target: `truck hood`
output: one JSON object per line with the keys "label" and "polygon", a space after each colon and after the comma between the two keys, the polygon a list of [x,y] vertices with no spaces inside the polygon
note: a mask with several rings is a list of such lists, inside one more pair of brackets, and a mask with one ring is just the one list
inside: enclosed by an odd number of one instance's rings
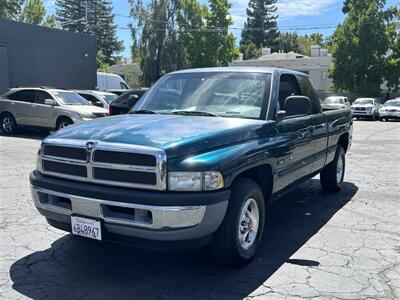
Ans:
{"label": "truck hood", "polygon": [[232,118],[192,116],[158,115],[146,115],[133,114],[129,115],[122,115],[97,119],[68,127],[55,133],[47,138],[87,140],[130,144],[148,146],[165,150],[169,157],[174,157],[203,152],[204,150],[221,147],[226,145],[238,143],[258,137],[265,136],[268,130],[267,129],[272,122],[268,121],[255,120]]}
{"label": "truck hood", "polygon": [[353,108],[363,107],[364,108],[372,108],[375,106],[371,104],[353,104],[352,107]]}

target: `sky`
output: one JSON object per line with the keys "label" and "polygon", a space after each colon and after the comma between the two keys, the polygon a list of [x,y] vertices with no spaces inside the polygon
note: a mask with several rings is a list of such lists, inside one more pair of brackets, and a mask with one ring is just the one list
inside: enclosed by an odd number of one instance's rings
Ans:
{"label": "sky", "polygon": [[[317,32],[321,33],[326,36],[331,35],[335,28],[326,28],[336,26],[342,22],[344,17],[341,11],[343,0],[278,0],[278,26],[281,31],[295,31],[301,34],[311,34]],[[112,0],[115,16],[115,21],[118,26],[118,38],[124,41],[125,49],[122,54],[125,57],[130,57],[130,52],[131,40],[130,31],[126,29],[131,20],[128,16],[130,11],[130,7],[127,0]],[[246,18],[246,9],[248,4],[248,0],[230,0],[233,5],[230,12],[234,21],[233,28],[242,28]],[[44,0],[47,12],[47,14],[54,14],[55,10],[55,0]],[[395,5],[400,6],[400,0],[388,0],[386,5],[391,6]],[[239,29],[232,30],[237,39],[239,43],[241,30]],[[317,29],[309,29],[305,30],[304,27],[309,28],[319,28]],[[208,2],[203,0],[199,2]]]}

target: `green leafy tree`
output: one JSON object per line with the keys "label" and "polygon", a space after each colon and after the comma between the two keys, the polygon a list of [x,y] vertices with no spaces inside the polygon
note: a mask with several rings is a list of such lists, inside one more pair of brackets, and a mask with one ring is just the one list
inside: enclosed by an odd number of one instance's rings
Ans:
{"label": "green leafy tree", "polygon": [[246,44],[242,44],[240,47],[240,51],[243,55],[243,60],[255,59],[261,56],[262,54],[262,49],[258,48],[257,47],[254,43],[248,43]]}
{"label": "green leafy tree", "polygon": [[292,51],[298,53],[302,52],[299,35],[295,32],[294,33],[290,32],[284,32],[286,33],[281,33],[279,37],[279,50],[283,50],[282,51],[287,53]]}
{"label": "green leafy tree", "polygon": [[268,47],[272,49],[272,51],[278,51],[278,34],[279,36],[277,25],[277,9],[276,4],[277,0],[250,0],[247,9],[247,20],[244,26],[241,37],[241,46],[247,44],[253,43],[257,48]]}
{"label": "green leafy tree", "polygon": [[25,0],[1,0],[0,3],[0,18],[7,19],[16,20],[21,12],[22,6]]}
{"label": "green leafy tree", "polygon": [[334,60],[334,64],[330,71],[330,75],[332,79],[334,88],[338,90],[344,90],[353,92],[359,95],[378,95],[381,90],[381,85],[385,77],[391,77],[384,68],[388,65],[387,53],[391,45],[390,38],[388,34],[388,23],[387,14],[384,9],[386,2],[385,0],[346,0],[343,7],[343,11],[346,15],[344,22],[337,28],[332,37],[332,53]]}
{"label": "green leafy tree", "polygon": [[82,32],[91,34],[96,37],[98,51],[101,51],[104,56],[105,62],[109,65],[114,64],[118,58],[117,59],[117,54],[123,50],[123,42],[117,39],[117,26],[114,22],[114,16],[111,1],[107,0],[88,0],[84,1],[78,0],[56,0],[56,17],[57,21],[62,27],[64,29],[75,32]]}
{"label": "green leafy tree", "polygon": [[209,0],[210,10],[206,17],[208,29],[216,29],[218,30],[209,32],[206,36],[206,45],[205,54],[206,52],[205,60],[202,66],[227,66],[229,62],[239,57],[239,51],[235,45],[236,40],[233,34],[228,32],[228,27],[232,25],[233,21],[229,13],[229,9],[233,6],[228,0]]}
{"label": "green leafy tree", "polygon": [[43,26],[51,28],[55,28],[57,27],[57,23],[56,18],[54,15],[49,15],[51,16],[47,16],[45,20],[42,24]]}
{"label": "green leafy tree", "polygon": [[107,64],[105,55],[103,54],[101,50],[100,49],[97,53],[96,59],[97,65],[97,70],[100,72],[104,72],[108,73],[111,72],[111,68],[110,65]]}
{"label": "green leafy tree", "polygon": [[165,73],[176,69],[177,62],[177,49],[178,47],[176,33],[174,33],[175,19],[175,14],[178,8],[178,1],[164,0],[153,0],[150,5],[145,6],[141,0],[129,0],[132,7],[131,12],[131,16],[137,20],[136,26],[131,26],[132,33],[135,37],[134,40],[136,45],[134,45],[135,57],[140,57],[140,67],[142,72],[141,81],[144,86],[149,86],[153,83]]}
{"label": "green leafy tree", "polygon": [[46,10],[44,4],[42,0],[27,0],[27,1],[23,7],[22,11],[19,17],[19,21],[32,24],[36,24],[37,25],[42,23],[46,14]]}

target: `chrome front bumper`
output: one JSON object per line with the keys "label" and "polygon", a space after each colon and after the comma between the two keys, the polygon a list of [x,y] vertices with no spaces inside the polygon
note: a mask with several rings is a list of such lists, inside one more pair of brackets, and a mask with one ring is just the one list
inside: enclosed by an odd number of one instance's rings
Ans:
{"label": "chrome front bumper", "polygon": [[227,207],[228,201],[210,205],[188,206],[161,206],[145,205],[90,198],[61,193],[31,186],[32,197],[35,205],[39,212],[47,218],[66,223],[70,223],[70,215],[77,215],[96,219],[102,221],[104,227],[108,232],[121,235],[158,240],[181,240],[197,238],[210,234],[217,230],[224,217]]}
{"label": "chrome front bumper", "polygon": [[384,111],[380,111],[380,114],[379,112],[380,117],[387,117],[400,118],[400,112],[396,112]]}

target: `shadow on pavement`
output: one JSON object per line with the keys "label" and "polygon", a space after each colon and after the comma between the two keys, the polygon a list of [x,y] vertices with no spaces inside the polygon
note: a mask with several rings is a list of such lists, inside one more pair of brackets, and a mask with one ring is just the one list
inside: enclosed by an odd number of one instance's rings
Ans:
{"label": "shadow on pavement", "polygon": [[104,244],[67,235],[54,242],[50,249],[33,253],[17,261],[11,266],[10,275],[13,282],[13,289],[28,297],[37,299],[46,297],[50,299],[59,298],[110,299],[200,299],[241,299],[254,291],[285,263],[311,267],[320,265],[318,261],[292,256],[300,248],[314,235],[344,206],[352,199],[358,189],[353,183],[345,183],[341,192],[336,194],[322,194],[318,180],[313,179],[270,206],[263,243],[255,260],[247,266],[236,269],[217,266],[209,262],[206,249],[189,252],[161,252],[139,249],[113,244]]}
{"label": "shadow on pavement", "polygon": [[11,134],[13,135],[8,135],[4,134],[2,130],[0,128],[0,136],[6,136],[8,137],[28,139],[42,140],[47,137],[50,133],[48,130],[28,129],[26,129],[18,128],[15,133]]}

